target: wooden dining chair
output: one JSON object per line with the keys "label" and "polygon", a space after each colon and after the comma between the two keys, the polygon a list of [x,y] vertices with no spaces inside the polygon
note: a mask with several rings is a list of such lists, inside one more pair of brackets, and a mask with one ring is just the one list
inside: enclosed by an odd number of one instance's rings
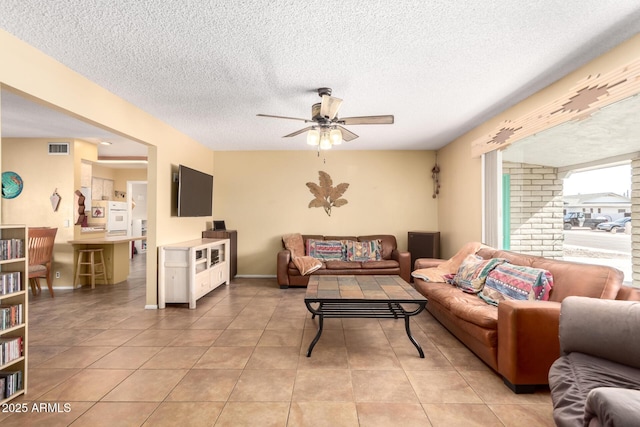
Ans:
{"label": "wooden dining chair", "polygon": [[40,279],[45,277],[47,284],[51,298],[55,297],[52,285],[52,270],[53,250],[57,228],[36,227],[30,227],[28,230],[28,256],[29,258],[28,277],[32,292],[34,296],[41,292]]}

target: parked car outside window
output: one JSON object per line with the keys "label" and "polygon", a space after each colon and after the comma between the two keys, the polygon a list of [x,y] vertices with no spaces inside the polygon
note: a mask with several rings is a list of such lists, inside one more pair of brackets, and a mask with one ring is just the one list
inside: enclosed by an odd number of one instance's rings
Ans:
{"label": "parked car outside window", "polygon": [[627,223],[631,221],[631,217],[623,217],[625,218],[620,218],[614,221],[601,223],[597,225],[597,230],[613,231],[624,230]]}

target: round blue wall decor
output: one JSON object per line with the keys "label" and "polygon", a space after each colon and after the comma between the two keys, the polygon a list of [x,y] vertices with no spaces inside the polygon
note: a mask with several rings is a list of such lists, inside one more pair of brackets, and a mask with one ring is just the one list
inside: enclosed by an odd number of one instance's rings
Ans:
{"label": "round blue wall decor", "polygon": [[16,173],[11,171],[7,171],[2,173],[2,197],[7,199],[11,199],[15,198],[22,192],[23,188],[23,181],[21,177]]}

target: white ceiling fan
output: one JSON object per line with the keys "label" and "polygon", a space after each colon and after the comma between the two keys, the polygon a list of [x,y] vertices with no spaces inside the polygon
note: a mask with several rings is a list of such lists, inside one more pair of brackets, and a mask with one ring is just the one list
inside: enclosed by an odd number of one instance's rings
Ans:
{"label": "white ceiling fan", "polygon": [[338,145],[345,141],[351,141],[359,136],[342,126],[370,124],[394,124],[394,115],[361,116],[355,117],[339,118],[337,114],[344,100],[331,96],[332,89],[324,87],[317,89],[318,94],[322,99],[322,101],[313,105],[312,110],[311,119],[307,119],[292,117],[261,114],[257,114],[257,116],[304,121],[306,123],[312,123],[314,124],[282,137],[292,137],[307,132],[307,144],[316,146],[320,149],[329,149],[334,145]]}

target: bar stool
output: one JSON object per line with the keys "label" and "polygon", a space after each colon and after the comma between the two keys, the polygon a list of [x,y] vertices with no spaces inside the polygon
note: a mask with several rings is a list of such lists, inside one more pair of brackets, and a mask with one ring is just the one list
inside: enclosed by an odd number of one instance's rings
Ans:
{"label": "bar stool", "polygon": [[[84,249],[77,251],[79,252],[73,288],[75,288],[79,280],[80,276],[91,276],[91,288],[94,289],[97,276],[102,276],[106,284],[107,281],[106,270],[104,260],[103,249]],[[88,273],[82,273],[82,266],[84,265],[88,266]],[[100,271],[95,268],[98,266],[102,267]],[[86,254],[89,259],[84,259]],[[99,259],[95,256],[99,254]]]}

